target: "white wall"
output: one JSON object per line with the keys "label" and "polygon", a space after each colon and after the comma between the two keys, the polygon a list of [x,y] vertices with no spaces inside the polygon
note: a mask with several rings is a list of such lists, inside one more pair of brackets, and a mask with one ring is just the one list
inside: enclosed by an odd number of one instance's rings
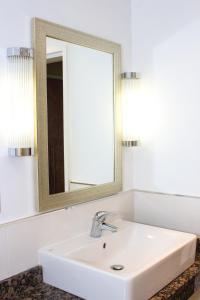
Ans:
{"label": "white wall", "polygon": [[199,113],[200,107],[200,87],[199,80],[200,58],[200,2],[196,0],[187,1],[175,0],[164,1],[154,0],[132,0],[132,31],[133,69],[141,72],[140,91],[138,98],[138,108],[141,146],[133,150],[133,158],[134,170],[132,180],[132,188],[167,193],[200,196],[199,176],[200,172],[200,139],[199,135],[200,127]]}
{"label": "white wall", "polygon": [[91,34],[116,42],[122,45],[122,62],[124,71],[128,68],[130,62],[131,50],[130,48],[131,44],[130,39],[131,35],[130,16],[130,0],[104,0],[100,1],[88,0],[36,0],[32,1],[20,0],[13,1],[9,3],[1,0],[2,3],[0,13],[0,34],[1,38],[0,61],[0,141],[0,194],[1,204],[0,223],[5,222],[6,220],[33,214],[35,211],[34,205],[36,197],[36,177],[35,172],[34,159],[30,158],[26,158],[14,159],[7,156],[6,142],[7,132],[7,123],[9,119],[6,98],[6,92],[3,91],[5,74],[5,62],[6,48],[14,46],[31,46],[31,17],[38,17],[55,22]]}
{"label": "white wall", "polygon": [[199,215],[200,207],[200,199],[196,197],[179,196],[167,194],[135,191],[133,193],[133,219],[137,222],[176,230],[193,233],[200,235],[200,219]]}
{"label": "white wall", "polygon": [[[200,86],[199,82],[200,52],[200,2],[196,0],[187,1],[179,0],[162,1],[158,0],[132,0],[132,69],[141,72],[140,89],[140,95],[137,109],[139,114],[141,146],[133,149],[125,149],[124,157],[125,167],[124,173],[126,189],[135,188],[133,200],[134,220],[138,222],[189,232],[200,234],[200,187],[199,183],[200,165],[200,140],[199,136],[200,126],[199,112],[200,108]],[[151,193],[138,190],[155,191]],[[182,193],[187,196],[177,196]]]}

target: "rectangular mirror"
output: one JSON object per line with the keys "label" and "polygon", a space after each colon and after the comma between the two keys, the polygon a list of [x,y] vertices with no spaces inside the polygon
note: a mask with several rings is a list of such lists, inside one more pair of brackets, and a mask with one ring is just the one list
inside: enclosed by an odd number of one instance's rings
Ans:
{"label": "rectangular mirror", "polygon": [[120,99],[120,46],[114,43],[38,19],[34,19],[33,27],[34,31],[35,71],[37,117],[37,141],[38,163],[39,193],[38,210],[45,211],[92,200],[113,194],[121,190],[121,144]]}
{"label": "rectangular mirror", "polygon": [[108,53],[47,37],[46,42],[47,66],[47,96],[48,130],[49,182],[49,193],[53,194],[91,187],[115,181],[114,166],[114,127],[113,120],[114,116],[113,73],[113,55]]}

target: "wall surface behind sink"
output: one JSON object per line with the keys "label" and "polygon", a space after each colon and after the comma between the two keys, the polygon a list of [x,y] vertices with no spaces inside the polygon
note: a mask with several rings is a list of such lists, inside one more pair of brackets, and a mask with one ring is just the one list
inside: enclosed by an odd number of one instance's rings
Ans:
{"label": "wall surface behind sink", "polygon": [[199,116],[200,106],[200,86],[199,82],[200,72],[200,0],[171,0],[167,1],[151,0],[132,0],[132,46],[133,68],[141,73],[140,85],[135,96],[133,108],[137,113],[137,128],[142,146],[133,148],[133,165],[132,188],[149,191],[200,197],[200,186],[199,182],[200,172],[200,120]]}
{"label": "wall surface behind sink", "polygon": [[199,115],[200,109],[200,86],[199,82],[200,72],[200,0],[171,0],[167,1],[153,0],[132,0],[132,69],[141,73],[140,83],[133,105],[133,111],[136,115],[138,132],[141,142],[141,146],[130,149],[125,149],[125,189],[134,189],[134,219],[139,222],[200,234],[200,154],[200,119]]}

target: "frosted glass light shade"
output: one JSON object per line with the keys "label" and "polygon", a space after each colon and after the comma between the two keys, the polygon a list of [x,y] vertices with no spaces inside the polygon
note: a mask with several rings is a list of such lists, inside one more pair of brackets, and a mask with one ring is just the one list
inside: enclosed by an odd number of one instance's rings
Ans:
{"label": "frosted glass light shade", "polygon": [[9,139],[8,146],[9,150],[9,154],[15,156],[26,156],[32,153],[29,149],[34,149],[34,118],[33,95],[33,67],[32,50],[27,48],[9,48],[7,53],[8,55],[8,83],[10,103],[10,111],[11,119],[10,117]]}
{"label": "frosted glass light shade", "polygon": [[123,146],[131,147],[133,146],[137,146],[138,144],[139,138],[138,121],[139,113],[138,115],[137,102],[137,81],[140,77],[138,73],[134,72],[129,72],[127,73],[123,73],[122,76],[122,109],[123,131],[123,143],[122,141]]}

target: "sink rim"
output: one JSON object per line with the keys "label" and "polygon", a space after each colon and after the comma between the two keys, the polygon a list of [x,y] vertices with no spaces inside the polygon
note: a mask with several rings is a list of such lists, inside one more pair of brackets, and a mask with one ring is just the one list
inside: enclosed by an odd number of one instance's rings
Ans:
{"label": "sink rim", "polygon": [[[119,278],[126,281],[135,277],[141,274],[159,264],[183,248],[189,243],[197,240],[197,236],[195,234],[178,231],[144,224],[136,222],[125,221],[120,219],[115,223],[122,222],[125,226],[121,228],[117,232],[113,233],[109,232],[105,235],[102,235],[100,238],[96,239],[89,236],[89,232],[85,232],[68,239],[63,240],[54,244],[40,248],[38,252],[40,253],[44,253],[50,256],[55,257],[60,260],[65,261],[68,263],[72,264],[94,271]],[[83,250],[89,249],[94,246],[105,242],[108,243],[110,238],[116,236],[120,236],[126,230],[131,230],[130,226],[137,225],[142,227],[156,230],[161,231],[165,231],[169,232],[173,234],[183,235],[184,240],[179,241],[179,246],[175,245],[166,250],[153,258],[149,263],[145,263],[143,267],[141,267],[136,271],[132,270],[131,272],[123,274],[123,271],[127,271],[125,267],[124,270],[117,272],[110,269],[110,265],[107,265],[108,269],[103,269],[99,266],[96,266],[89,262],[85,262],[78,259],[69,255],[79,252]],[[60,254],[55,252],[60,246],[64,245],[73,241],[77,241],[80,239],[86,240],[84,244],[77,247],[70,251],[66,251],[67,254]],[[118,264],[121,262],[115,262]]]}

